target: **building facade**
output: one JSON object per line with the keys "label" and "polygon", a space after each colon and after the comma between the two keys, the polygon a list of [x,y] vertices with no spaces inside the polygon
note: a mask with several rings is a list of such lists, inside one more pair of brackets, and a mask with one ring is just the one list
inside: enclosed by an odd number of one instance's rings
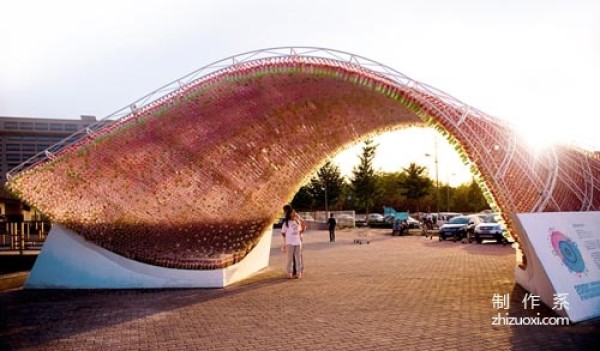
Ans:
{"label": "building facade", "polygon": [[5,190],[4,185],[7,181],[6,174],[12,169],[39,153],[62,140],[70,137],[76,132],[96,123],[96,116],[81,115],[80,119],[60,119],[13,117],[0,117],[0,182],[1,186],[0,193],[0,215],[18,217],[28,217],[38,215],[31,212],[28,206],[15,199]]}

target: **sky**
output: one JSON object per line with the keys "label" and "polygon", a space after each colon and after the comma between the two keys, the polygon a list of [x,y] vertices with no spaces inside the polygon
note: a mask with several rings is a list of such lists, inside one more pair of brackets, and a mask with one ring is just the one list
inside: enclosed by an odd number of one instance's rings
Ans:
{"label": "sky", "polygon": [[[154,90],[203,66],[229,56],[257,49],[284,46],[314,46],[341,50],[364,56],[389,66],[418,81],[429,84],[490,115],[510,122],[536,143],[548,141],[572,142],[600,151],[598,99],[600,88],[600,1],[592,0],[475,0],[311,1],[243,1],[221,0],[217,1],[151,0],[56,1],[0,0],[2,19],[0,23],[0,116],[64,118],[77,118],[81,115],[107,116]],[[405,167],[411,161],[433,168],[433,156],[435,133],[409,130],[391,136],[381,135],[378,139],[380,153],[391,154],[388,158],[379,155],[375,165],[381,169]],[[457,155],[447,154],[445,141],[439,140],[438,161],[440,182],[458,183],[471,177],[461,166]],[[357,145],[349,159],[356,159]],[[413,139],[421,145],[406,144]]]}
{"label": "sky", "polygon": [[[429,177],[441,186],[448,184],[455,186],[469,182],[473,179],[469,168],[462,163],[458,154],[443,137],[439,136],[437,132],[430,128],[423,128],[413,127],[379,135],[373,138],[373,144],[377,146],[376,153],[373,163],[374,169],[378,172],[398,172],[407,167],[411,163],[426,167],[429,173]],[[358,157],[361,153],[365,142],[359,141],[331,159],[338,165],[342,174],[349,180],[352,176],[352,170],[358,163]]]}

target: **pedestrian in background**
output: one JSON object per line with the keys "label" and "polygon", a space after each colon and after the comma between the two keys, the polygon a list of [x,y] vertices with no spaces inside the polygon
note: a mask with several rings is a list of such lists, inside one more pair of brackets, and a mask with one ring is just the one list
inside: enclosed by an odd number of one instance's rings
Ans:
{"label": "pedestrian in background", "polygon": [[335,242],[335,230],[337,223],[333,213],[331,213],[327,223],[328,223],[328,227],[329,231],[330,242]]}

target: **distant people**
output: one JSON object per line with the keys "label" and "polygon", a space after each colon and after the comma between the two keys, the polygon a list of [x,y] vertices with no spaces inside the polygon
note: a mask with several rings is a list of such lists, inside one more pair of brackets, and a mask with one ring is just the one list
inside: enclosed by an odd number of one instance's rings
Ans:
{"label": "distant people", "polygon": [[408,224],[407,220],[396,219],[395,221],[394,221],[392,234],[393,236],[397,234],[399,235],[403,235],[408,229]]}
{"label": "distant people", "polygon": [[429,230],[433,231],[433,224],[431,219],[429,216],[425,216],[427,217],[424,217],[422,225],[422,231],[426,238],[429,237],[430,239],[431,240],[433,236],[433,232],[432,231],[430,236],[429,234]]}
{"label": "distant people", "polygon": [[433,217],[430,215],[428,215],[425,219],[425,223],[426,225],[428,230],[433,230],[434,228],[434,224]]}
{"label": "distant people", "polygon": [[403,234],[402,233],[401,220],[399,219],[395,219],[393,223],[393,225],[392,236],[399,235]]}
{"label": "distant people", "polygon": [[295,275],[297,278],[301,278],[303,269],[302,256],[301,252],[302,250],[302,232],[303,234],[302,224],[296,212],[293,209],[287,212],[283,223],[281,232],[283,237],[282,251],[287,253],[286,269],[288,278],[294,278],[294,262],[296,266],[296,271]]}
{"label": "distant people", "polygon": [[328,227],[329,231],[330,242],[335,242],[335,230],[337,223],[333,213],[331,213],[327,223],[328,223]]}

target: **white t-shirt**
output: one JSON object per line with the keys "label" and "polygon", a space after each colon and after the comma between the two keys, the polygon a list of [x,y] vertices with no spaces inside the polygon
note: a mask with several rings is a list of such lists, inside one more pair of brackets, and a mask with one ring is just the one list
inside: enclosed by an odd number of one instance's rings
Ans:
{"label": "white t-shirt", "polygon": [[297,246],[301,245],[300,231],[301,227],[299,223],[293,220],[289,220],[287,226],[284,221],[280,234],[285,235],[285,241],[287,245]]}

